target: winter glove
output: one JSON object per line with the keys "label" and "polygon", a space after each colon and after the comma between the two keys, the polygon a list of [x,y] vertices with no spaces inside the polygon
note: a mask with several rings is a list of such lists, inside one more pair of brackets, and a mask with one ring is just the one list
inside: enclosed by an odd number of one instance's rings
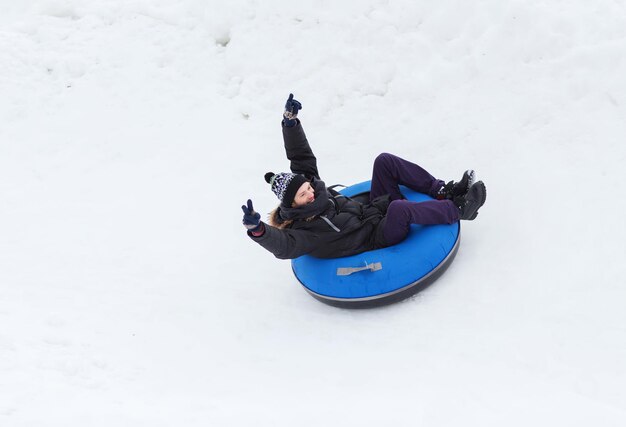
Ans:
{"label": "winter glove", "polygon": [[283,122],[286,127],[291,127],[295,126],[297,122],[296,120],[298,112],[302,107],[301,103],[293,98],[293,94],[290,94],[288,99],[285,105],[285,110],[283,114]]}
{"label": "winter glove", "polygon": [[257,233],[264,230],[263,226],[260,220],[260,214],[255,211],[253,207],[252,201],[248,198],[247,205],[248,206],[242,205],[242,209],[244,214],[243,219],[243,223],[245,227],[253,233]]}

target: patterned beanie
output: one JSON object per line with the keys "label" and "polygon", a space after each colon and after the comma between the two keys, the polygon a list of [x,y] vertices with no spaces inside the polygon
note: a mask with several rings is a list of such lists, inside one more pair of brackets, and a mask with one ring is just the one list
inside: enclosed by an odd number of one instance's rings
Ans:
{"label": "patterned beanie", "polygon": [[284,206],[291,207],[297,192],[301,185],[308,181],[302,174],[282,173],[275,174],[272,172],[265,173],[265,179],[270,185],[272,190]]}

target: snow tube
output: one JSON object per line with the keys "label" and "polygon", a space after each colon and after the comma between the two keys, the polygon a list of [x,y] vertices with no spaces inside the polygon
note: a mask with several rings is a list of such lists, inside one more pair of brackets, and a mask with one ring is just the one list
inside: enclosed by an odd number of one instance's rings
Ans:
{"label": "snow tube", "polygon": [[[306,255],[292,260],[292,268],[296,277],[308,293],[317,299],[329,305],[346,308],[364,308],[381,306],[404,299],[424,289],[438,278],[452,262],[458,250],[460,239],[460,224],[458,222],[450,225],[412,225],[410,232],[405,240],[396,245],[347,257],[328,259],[321,259]],[[368,201],[371,180],[342,189],[342,194],[360,201]],[[400,186],[401,192],[409,200],[417,202],[433,199],[427,195],[413,191],[406,187]]]}

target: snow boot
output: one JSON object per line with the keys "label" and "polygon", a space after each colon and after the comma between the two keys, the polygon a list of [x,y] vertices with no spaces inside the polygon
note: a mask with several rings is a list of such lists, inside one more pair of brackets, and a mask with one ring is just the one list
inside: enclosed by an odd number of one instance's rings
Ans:
{"label": "snow boot", "polygon": [[437,192],[436,199],[441,200],[450,199],[448,200],[453,200],[458,197],[466,194],[471,186],[474,184],[475,178],[475,171],[470,169],[464,172],[462,179],[458,182],[450,181],[446,184],[442,186],[440,190]]}
{"label": "snow boot", "polygon": [[454,198],[453,203],[460,209],[460,219],[465,220],[474,220],[478,214],[478,209],[486,202],[486,187],[482,181],[478,181],[470,187],[466,194]]}

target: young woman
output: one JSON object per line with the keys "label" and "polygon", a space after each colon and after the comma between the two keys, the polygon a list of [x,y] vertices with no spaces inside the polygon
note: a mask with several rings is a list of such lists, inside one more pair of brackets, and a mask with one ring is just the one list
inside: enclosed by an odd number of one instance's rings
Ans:
{"label": "young woman", "polygon": [[[265,178],[281,203],[270,215],[269,225],[261,221],[250,199],[243,207],[243,222],[251,239],[281,259],[292,259],[307,254],[321,258],[343,257],[397,244],[407,236],[411,224],[450,224],[460,220],[474,220],[486,199],[486,188],[482,181],[474,182],[475,174],[473,170],[466,171],[459,182],[450,181],[446,184],[441,180],[436,179],[420,166],[388,153],[382,153],[374,161],[369,203],[362,203],[342,195],[326,186],[319,176],[315,157],[310,147],[297,114],[303,106],[290,94],[285,106],[282,124],[283,137],[287,156],[291,163],[291,173],[266,173]],[[429,195],[436,199],[419,203],[405,200],[399,189],[399,184]]]}

